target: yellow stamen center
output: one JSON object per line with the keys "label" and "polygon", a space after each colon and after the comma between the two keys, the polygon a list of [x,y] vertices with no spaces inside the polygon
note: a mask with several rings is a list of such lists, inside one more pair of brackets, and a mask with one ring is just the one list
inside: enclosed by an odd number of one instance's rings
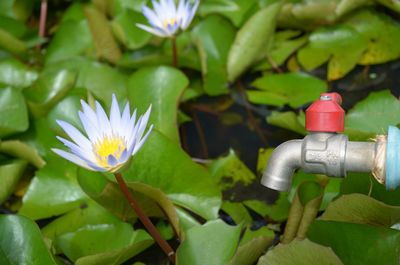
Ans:
{"label": "yellow stamen center", "polygon": [[113,155],[117,160],[119,159],[122,153],[126,148],[126,146],[125,142],[121,137],[117,136],[104,136],[104,138],[100,140],[96,143],[93,146],[95,152],[97,156],[97,161],[100,166],[105,167],[109,166],[107,160],[107,159],[109,155]]}
{"label": "yellow stamen center", "polygon": [[165,19],[162,23],[164,28],[166,28],[170,25],[173,25],[177,23],[177,19],[175,18],[167,18],[169,19]]}

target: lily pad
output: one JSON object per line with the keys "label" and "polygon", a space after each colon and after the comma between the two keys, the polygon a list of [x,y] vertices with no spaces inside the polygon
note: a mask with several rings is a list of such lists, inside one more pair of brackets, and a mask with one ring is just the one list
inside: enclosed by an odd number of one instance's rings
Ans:
{"label": "lily pad", "polygon": [[298,59],[301,65],[307,70],[312,70],[328,61],[328,80],[335,80],[341,78],[354,68],[364,52],[367,48],[367,42],[364,36],[351,27],[344,25],[340,25],[321,28],[311,33],[308,44],[298,52]]}
{"label": "lily pad", "polygon": [[358,264],[373,265],[378,264],[393,265],[398,264],[398,258],[400,254],[400,231],[393,229],[372,226],[368,225],[329,221],[315,221],[311,226],[307,234],[310,240],[317,243],[331,248],[342,261],[347,265],[360,265]]}
{"label": "lily pad", "polygon": [[369,196],[355,193],[356,194],[344,195],[329,204],[326,210],[320,219],[322,220],[348,222],[353,223],[366,224],[374,226],[390,227],[394,224],[400,222],[400,207],[387,205]]}
{"label": "lily pad", "polygon": [[14,161],[9,161],[8,163],[0,165],[0,180],[2,184],[2,186],[0,186],[0,204],[2,204],[14,191],[19,181],[19,180],[27,166],[27,162],[23,160],[12,160]]}
{"label": "lily pad", "polygon": [[203,86],[206,93],[213,96],[228,93],[228,84],[226,67],[228,56],[228,52],[233,42],[235,35],[235,29],[229,22],[218,16],[209,16],[195,27],[192,32],[192,37],[197,47],[201,59],[203,79],[204,84]]}
{"label": "lily pad", "polygon": [[385,91],[371,92],[367,98],[359,102],[347,113],[345,121],[346,129],[352,129],[368,133],[379,134],[383,134],[386,132],[389,125],[395,125],[400,124],[400,116],[396,114],[400,113],[400,101],[391,94],[389,90],[383,90]]}
{"label": "lily pad", "polygon": [[76,176],[77,167],[68,161],[54,154],[48,157],[48,159],[46,166],[36,172],[34,177],[28,189],[23,198],[23,203],[19,213],[35,220],[54,216],[62,214],[76,208],[87,199],[87,198],[77,183]]}
{"label": "lily pad", "polygon": [[26,104],[24,98],[22,94],[18,89],[10,88],[0,88],[0,114],[1,112],[0,121],[0,138],[14,134],[20,132],[27,130],[29,125],[28,114]]}
{"label": "lily pad", "polygon": [[294,264],[299,265],[343,265],[343,264],[336,254],[333,252],[331,248],[325,247],[305,239],[306,240],[295,240],[288,244],[281,244],[275,247],[262,257],[260,259],[256,265],[290,265]]}
{"label": "lily pad", "polygon": [[0,264],[21,264],[44,265],[55,265],[57,264],[47,248],[37,225],[31,220],[25,217],[17,215],[0,215],[0,247],[1,251],[0,260]]}
{"label": "lily pad", "polygon": [[240,227],[236,226],[237,227],[229,226],[219,219],[214,221],[210,221],[201,226],[195,226],[187,231],[185,239],[179,247],[177,251],[177,261],[181,264],[201,265],[206,264],[228,264],[229,261],[233,256],[237,247],[240,234]]}
{"label": "lily pad", "polygon": [[154,125],[154,127],[174,141],[178,142],[179,136],[177,125],[177,111],[180,97],[188,84],[188,80],[184,74],[178,70],[169,67],[161,66],[159,67],[144,68],[136,72],[130,77],[128,87],[128,97],[131,104],[137,108],[139,113],[144,113],[151,104],[152,106],[152,111],[150,117],[149,123]]}
{"label": "lily pad", "polygon": [[345,23],[351,26],[368,41],[366,50],[362,55],[358,63],[365,65],[383,63],[398,58],[400,55],[400,48],[397,44],[400,40],[400,27],[397,22],[387,15],[370,9],[361,10],[350,17]]}
{"label": "lily pad", "polygon": [[[284,104],[288,104],[295,108],[302,106],[306,103],[311,102],[321,94],[327,90],[327,84],[323,81],[313,76],[303,73],[298,72],[296,73],[288,73],[282,74],[266,75],[255,80],[252,85],[260,90],[247,90],[249,101],[258,104],[265,104],[277,106],[280,106]],[[297,92],[301,90],[301,94]]]}

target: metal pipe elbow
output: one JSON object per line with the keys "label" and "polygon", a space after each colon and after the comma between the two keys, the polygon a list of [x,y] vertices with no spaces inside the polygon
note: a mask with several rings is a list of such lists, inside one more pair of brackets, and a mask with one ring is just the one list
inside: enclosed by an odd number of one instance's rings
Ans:
{"label": "metal pipe elbow", "polygon": [[302,146],[303,140],[292,140],[283,143],[276,148],[275,149],[269,159],[268,164],[264,172],[261,180],[261,184],[272,189],[282,191],[286,191],[290,190],[293,174],[295,170],[301,167]]}

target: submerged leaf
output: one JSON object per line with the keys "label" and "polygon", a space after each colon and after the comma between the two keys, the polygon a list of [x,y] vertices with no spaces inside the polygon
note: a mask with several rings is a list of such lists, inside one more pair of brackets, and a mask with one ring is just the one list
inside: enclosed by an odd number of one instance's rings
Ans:
{"label": "submerged leaf", "polygon": [[223,190],[231,188],[236,184],[240,182],[245,185],[249,185],[255,180],[255,176],[247,167],[237,156],[233,150],[231,149],[226,157],[222,157],[215,160],[208,165],[208,168],[215,181],[218,182],[222,189]]}

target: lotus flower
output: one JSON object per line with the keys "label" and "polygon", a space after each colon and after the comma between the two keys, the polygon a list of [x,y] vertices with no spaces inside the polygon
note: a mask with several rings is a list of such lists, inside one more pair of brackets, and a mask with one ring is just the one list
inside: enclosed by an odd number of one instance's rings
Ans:
{"label": "lotus flower", "polygon": [[193,4],[186,0],[180,0],[178,7],[176,7],[174,0],[161,0],[158,2],[154,0],[152,1],[154,10],[152,10],[146,6],[143,6],[142,12],[147,19],[151,26],[140,24],[135,24],[140,28],[151,33],[160,37],[172,37],[176,34],[179,29],[186,30],[190,24],[194,16],[199,4],[199,0],[195,0]]}
{"label": "lotus flower", "polygon": [[80,166],[93,171],[106,171],[114,173],[121,169],[142,146],[151,132],[153,125],[151,125],[147,132],[143,137],[150,114],[151,105],[144,115],[139,117],[136,123],[136,110],[130,115],[129,101],[125,106],[122,115],[115,95],[113,95],[111,108],[109,118],[99,102],[95,102],[96,109],[94,111],[85,101],[81,100],[83,111],[79,111],[79,116],[87,137],[76,128],[67,122],[61,120],[57,120],[58,125],[62,128],[72,141],[56,136],[68,148],[70,152],[59,149],[52,149],[55,153],[68,160]]}

